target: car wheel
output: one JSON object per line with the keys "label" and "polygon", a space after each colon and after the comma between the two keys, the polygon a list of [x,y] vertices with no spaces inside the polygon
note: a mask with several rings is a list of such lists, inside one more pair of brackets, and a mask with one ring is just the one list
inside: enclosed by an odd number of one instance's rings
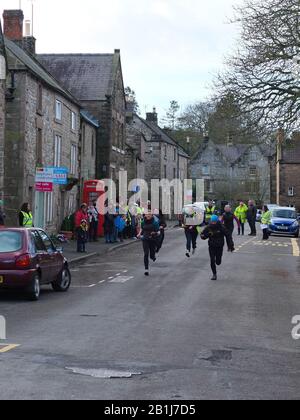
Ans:
{"label": "car wheel", "polygon": [[41,292],[40,285],[40,278],[39,274],[36,273],[33,277],[30,285],[27,290],[27,295],[29,300],[32,301],[38,301],[40,297],[40,290]]}
{"label": "car wheel", "polygon": [[298,231],[295,236],[295,238],[299,238],[300,234],[300,232]]}
{"label": "car wheel", "polygon": [[71,283],[71,274],[69,269],[67,268],[69,267],[64,267],[62,271],[59,275],[57,279],[53,282],[52,283],[52,287],[54,291],[59,292],[67,292],[70,287]]}

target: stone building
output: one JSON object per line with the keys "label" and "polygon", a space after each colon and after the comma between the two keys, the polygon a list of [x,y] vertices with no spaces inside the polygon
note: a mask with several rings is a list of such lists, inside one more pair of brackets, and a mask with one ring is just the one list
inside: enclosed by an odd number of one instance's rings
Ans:
{"label": "stone building", "polygon": [[126,122],[126,104],[120,54],[120,50],[115,50],[114,54],[104,54],[38,55],[40,61],[57,80],[77,98],[81,101],[82,105],[100,121],[101,123],[97,133],[97,154],[96,177],[99,179],[110,178],[118,182],[118,175],[120,170],[125,170],[126,140],[125,126]]}
{"label": "stone building", "polygon": [[[80,129],[81,117],[80,112],[81,106],[77,99],[59,84],[35,58],[35,41],[31,36],[29,40],[23,38],[23,14],[21,10],[4,11],[4,37],[8,66],[8,76],[6,80],[6,119],[4,153],[5,157],[4,174],[4,194],[6,206],[7,223],[14,226],[18,223],[17,215],[22,203],[29,202],[34,214],[34,220],[35,226],[43,227],[51,232],[59,230],[63,218],[76,210],[80,198],[79,193],[80,179],[86,175],[81,173],[80,159]],[[53,191],[42,191],[38,189],[35,180],[36,168],[50,168],[66,168],[68,172],[67,185],[53,185]],[[95,166],[95,160],[88,163],[91,167]]]}
{"label": "stone building", "polygon": [[88,180],[92,180],[96,179],[96,147],[97,131],[100,126],[99,122],[86,110],[81,110],[80,141],[79,155],[80,159],[80,191],[83,191],[83,186],[84,182]]}
{"label": "stone building", "polygon": [[290,140],[285,140],[283,132],[280,132],[278,136],[278,141],[276,165],[276,201],[278,205],[285,206],[295,206],[300,213],[300,133],[295,133]]}
{"label": "stone building", "polygon": [[241,200],[248,201],[250,198],[256,200],[258,204],[267,203],[271,202],[271,191],[272,187],[271,172],[271,166],[275,151],[270,147],[261,145],[229,144],[220,145],[215,143],[210,139],[206,137],[198,152],[191,162],[190,173],[192,179],[204,179],[205,183],[205,199],[226,200],[233,202]]}
{"label": "stone building", "polygon": [[5,51],[4,40],[2,30],[1,21],[0,23],[0,200],[4,200],[4,148],[5,126],[5,90],[6,84],[5,86],[6,72],[6,56]]}
{"label": "stone building", "polygon": [[[188,178],[188,166],[190,158],[186,152],[181,147],[171,136],[158,126],[158,116],[154,108],[153,113],[147,113],[146,120],[133,113],[132,119],[128,124],[128,130],[133,130],[143,136],[145,151],[145,176],[144,178],[147,183],[151,192],[151,180],[167,180],[170,182],[179,179],[183,181]],[[173,198],[171,203],[172,207],[174,203]]]}

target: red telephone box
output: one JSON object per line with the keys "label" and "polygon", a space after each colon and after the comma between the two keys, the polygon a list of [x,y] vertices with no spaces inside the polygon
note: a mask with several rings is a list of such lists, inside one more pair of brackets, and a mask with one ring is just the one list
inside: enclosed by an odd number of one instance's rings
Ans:
{"label": "red telephone box", "polygon": [[97,180],[91,180],[89,181],[85,181],[84,184],[83,196],[83,200],[88,206],[92,203],[96,201],[99,214],[98,236],[104,236],[104,231],[103,227],[104,223],[104,203],[105,185],[103,181]]}

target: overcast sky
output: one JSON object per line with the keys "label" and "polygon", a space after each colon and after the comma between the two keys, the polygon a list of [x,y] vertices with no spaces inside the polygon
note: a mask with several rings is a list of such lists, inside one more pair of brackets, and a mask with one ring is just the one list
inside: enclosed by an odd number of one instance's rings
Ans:
{"label": "overcast sky", "polygon": [[[34,0],[34,34],[37,39],[37,52],[42,53],[109,53],[117,49],[121,50],[125,85],[130,87],[136,91],[142,113],[156,105],[161,116],[168,107],[169,102],[174,99],[178,101],[182,107],[191,102],[204,99],[210,94],[210,85],[215,73],[222,68],[224,57],[235,47],[238,33],[237,28],[227,23],[233,12],[233,5],[241,3],[243,0]],[[0,0],[0,10],[7,9],[19,8],[19,0]],[[31,18],[31,0],[20,0],[26,19]]]}

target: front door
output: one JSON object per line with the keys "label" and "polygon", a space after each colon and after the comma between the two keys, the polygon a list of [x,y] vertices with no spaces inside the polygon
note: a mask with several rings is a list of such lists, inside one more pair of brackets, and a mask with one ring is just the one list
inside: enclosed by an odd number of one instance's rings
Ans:
{"label": "front door", "polygon": [[36,192],[35,197],[35,207],[33,216],[34,218],[34,225],[35,227],[43,229],[45,226],[45,194],[42,192]]}

